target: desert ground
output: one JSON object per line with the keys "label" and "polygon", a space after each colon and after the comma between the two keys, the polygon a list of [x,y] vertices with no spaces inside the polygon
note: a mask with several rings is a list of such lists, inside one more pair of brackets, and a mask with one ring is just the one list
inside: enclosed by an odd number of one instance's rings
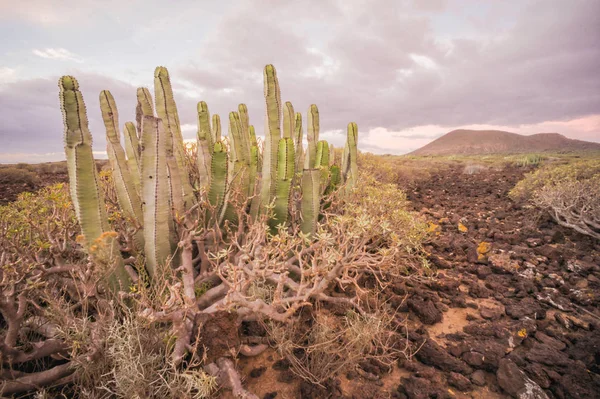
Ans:
{"label": "desert ground", "polygon": [[[392,364],[375,361],[360,361],[319,385],[301,379],[275,345],[255,357],[238,356],[237,365],[246,389],[261,398],[542,398],[596,398],[600,390],[600,241],[558,225],[545,213],[528,204],[513,201],[507,194],[526,174],[544,165],[518,165],[501,157],[439,158],[412,157],[406,158],[384,157],[394,170],[397,183],[406,193],[410,207],[428,222],[430,234],[424,246],[427,270],[417,276],[400,277],[386,283],[381,295],[394,311],[393,324],[405,338],[402,355]],[[232,313],[218,312],[203,324],[201,333],[206,352],[215,359],[241,343],[245,336],[260,337],[269,344],[269,333],[264,324],[257,322],[238,322]],[[14,201],[19,191],[32,191],[45,185],[68,180],[63,164],[18,166],[36,175],[34,181],[1,182],[2,203]],[[321,314],[342,315],[349,309],[341,305],[324,303]],[[309,325],[313,308],[299,312]],[[230,391],[220,390],[215,396],[230,397]],[[360,282],[365,288],[374,283],[368,280]]]}

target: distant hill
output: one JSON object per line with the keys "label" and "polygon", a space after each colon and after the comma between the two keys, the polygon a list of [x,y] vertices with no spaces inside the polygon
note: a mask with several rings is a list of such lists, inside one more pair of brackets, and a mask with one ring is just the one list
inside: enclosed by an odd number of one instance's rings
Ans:
{"label": "distant hill", "polygon": [[478,155],[504,153],[508,154],[515,153],[560,152],[571,152],[593,150],[600,150],[600,143],[596,143],[572,139],[557,133],[541,133],[527,136],[503,131],[489,130],[470,130],[458,129],[448,133],[428,144],[410,153],[410,155]]}

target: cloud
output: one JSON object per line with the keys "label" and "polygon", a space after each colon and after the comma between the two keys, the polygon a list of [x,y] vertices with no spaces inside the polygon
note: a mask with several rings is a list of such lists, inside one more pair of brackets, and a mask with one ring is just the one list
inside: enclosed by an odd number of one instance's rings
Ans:
{"label": "cloud", "polygon": [[3,84],[9,83],[15,81],[17,77],[17,73],[16,69],[7,67],[0,67],[0,84],[5,83]]}
{"label": "cloud", "polygon": [[32,52],[35,55],[42,58],[58,60],[66,60],[73,61],[78,63],[82,63],[84,62],[82,58],[63,48],[47,48],[43,50],[34,49]]}
{"label": "cloud", "polygon": [[[80,79],[89,109],[93,109],[90,123],[97,141],[103,145],[103,130],[96,105],[98,92],[106,88],[118,91],[122,118],[134,116],[135,88],[126,82],[151,82],[155,63],[168,64],[186,139],[195,137],[196,102],[206,100],[212,113],[220,113],[225,133],[227,114],[245,102],[258,133],[263,132],[264,114],[262,68],[272,62],[277,68],[283,101],[291,101],[304,116],[312,102],[320,106],[322,136],[336,143],[343,142],[348,121],[358,122],[362,148],[400,153],[415,149],[453,128],[468,126],[500,126],[509,131],[556,131],[578,139],[600,140],[598,121],[600,110],[600,49],[595,38],[600,37],[600,3],[594,0],[529,0],[506,2],[483,2],[472,0],[374,0],[307,0],[303,2],[277,2],[270,0],[243,0],[211,4],[199,22],[194,13],[205,6],[186,2],[177,12],[164,8],[165,16],[139,15],[134,7],[110,0],[119,13],[106,18],[95,15],[98,2],[83,0],[78,10],[70,11],[63,0],[56,8],[40,6],[41,12],[79,20],[83,15],[90,26],[103,28],[86,30],[75,44],[31,42],[26,48],[40,48],[38,56],[55,59],[85,60],[86,72],[74,71]],[[47,137],[60,140],[62,125],[57,107],[56,78],[23,79],[19,68],[20,85],[5,83],[0,89],[0,116],[6,123],[0,127],[2,146],[18,149],[31,134],[30,151],[40,153]],[[122,36],[111,36],[110,54],[93,55],[86,53],[84,43],[105,43],[98,31]],[[0,0],[0,14],[24,17],[34,6],[19,5],[11,8]],[[132,18],[150,21],[157,29],[125,29]],[[114,71],[114,79],[92,71]],[[63,45],[82,55],[61,52]],[[52,25],[59,32],[61,24]]]}
{"label": "cloud", "polygon": [[[3,122],[0,126],[0,138],[1,148],[5,158],[8,154],[29,153],[33,154],[64,153],[62,116],[58,96],[58,76],[45,79],[22,80],[7,84],[0,87],[0,108],[2,112]],[[99,93],[106,88],[112,92],[118,107],[121,127],[126,121],[135,121],[136,88],[123,82],[100,75],[74,71],[73,75],[77,77],[83,95],[89,121],[89,127],[93,137],[93,147],[95,151],[104,151],[106,144],[105,131],[99,107]],[[28,157],[23,157],[22,162],[29,162]]]}

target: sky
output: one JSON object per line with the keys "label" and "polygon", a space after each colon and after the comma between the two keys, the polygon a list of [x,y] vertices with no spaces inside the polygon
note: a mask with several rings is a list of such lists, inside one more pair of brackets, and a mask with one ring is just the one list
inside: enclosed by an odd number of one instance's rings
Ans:
{"label": "sky", "polygon": [[105,158],[105,132],[97,100],[101,90],[109,89],[116,99],[121,124],[135,119],[136,87],[145,86],[153,90],[153,68],[163,65],[169,70],[185,139],[194,139],[197,130],[196,103],[205,100],[211,112],[220,114],[223,120],[241,103],[247,103],[251,122],[260,134],[264,127],[263,66],[275,64],[284,101],[291,101],[304,118],[311,103],[319,105],[322,138],[337,146],[343,145],[348,122],[358,123],[360,151],[403,155],[456,128],[504,130],[524,134],[556,132],[571,138],[600,142],[600,0],[312,0],[294,1],[260,0],[197,1],[111,0],[0,0],[0,163],[64,160],[62,117],[58,100],[58,77],[71,74],[77,78],[86,103],[96,157]]}

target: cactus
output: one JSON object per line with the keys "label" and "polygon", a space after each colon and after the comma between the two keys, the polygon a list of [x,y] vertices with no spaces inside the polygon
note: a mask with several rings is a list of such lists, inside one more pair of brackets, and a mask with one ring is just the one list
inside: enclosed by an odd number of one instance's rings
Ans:
{"label": "cactus", "polygon": [[220,117],[218,114],[214,114],[212,118],[213,121],[212,126],[213,143],[217,143],[217,142],[221,141],[221,124]]}
{"label": "cactus", "polygon": [[139,139],[135,125],[131,122],[126,122],[124,127],[125,150],[127,157],[127,164],[137,193],[141,196],[141,170],[140,147]]}
{"label": "cactus", "polygon": [[137,132],[138,138],[142,138],[142,122],[143,116],[154,116],[154,110],[152,104],[152,98],[150,92],[147,88],[138,88],[136,93],[137,99],[136,114]]}
{"label": "cactus", "polygon": [[329,146],[326,140],[322,140],[317,143],[317,149],[315,163],[315,168],[320,169],[320,174],[321,192],[323,192],[327,186],[329,179]]}
{"label": "cactus", "polygon": [[208,187],[210,180],[210,169],[212,154],[214,148],[213,137],[210,124],[210,116],[207,104],[203,100],[197,104],[198,120],[197,143],[197,165],[199,176],[199,183],[200,187]]}
{"label": "cactus", "polygon": [[[255,221],[261,208],[274,203],[274,213],[268,224],[272,233],[276,233],[279,226],[288,226],[300,218],[300,230],[308,236],[314,237],[321,207],[328,208],[332,199],[322,197],[338,189],[343,180],[350,190],[357,182],[357,128],[355,123],[348,124],[348,135],[341,168],[334,163],[334,148],[325,141],[319,141],[319,114],[316,105],[311,105],[308,114],[308,148],[304,152],[302,117],[287,101],[282,111],[279,86],[275,68],[268,64],[265,68],[266,133],[262,153],[245,104],[239,104],[238,111],[229,113],[229,136],[221,138],[221,122],[218,115],[212,115],[212,126],[207,104],[202,101],[198,103],[197,161],[201,187],[206,187],[206,194],[214,214],[206,208],[205,219],[219,225],[225,220],[235,223],[239,212],[248,212]],[[131,121],[124,125],[125,151],[121,147],[117,107],[109,91],[100,93],[100,103],[107,136],[107,148],[120,207],[123,213],[139,227],[139,246],[143,248],[149,276],[155,280],[161,268],[170,262],[178,266],[178,234],[176,220],[197,203],[189,179],[179,119],[167,70],[159,66],[155,71],[155,90],[156,118],[149,89],[137,89],[136,126]],[[75,79],[66,75],[60,81],[60,95],[65,127],[65,150],[68,162],[71,195],[88,247],[109,238],[109,253],[120,254],[118,243],[110,230],[91,150],[91,137],[82,97]],[[121,289],[131,282],[120,256],[112,256],[107,262],[111,267],[108,283],[113,290]],[[234,193],[243,203],[238,210],[232,197]],[[196,218],[202,213],[188,213],[187,218]],[[245,200],[252,197],[249,211]],[[296,201],[300,203],[300,214],[298,218]]]}
{"label": "cactus", "polygon": [[[118,202],[125,216],[131,220],[136,227],[141,228],[143,221],[141,202],[128,166],[124,151],[121,145],[120,140],[118,113],[114,99],[111,93],[107,90],[103,90],[100,94],[100,106],[106,131],[107,141],[107,152],[113,173],[112,174],[116,190]],[[141,250],[144,246],[144,239],[142,230],[138,230],[134,237],[136,245]]]}
{"label": "cactus", "polygon": [[281,134],[281,106],[280,91],[276,71],[273,65],[267,65],[264,70],[264,92],[266,103],[265,144],[264,142],[263,157],[260,197],[260,203],[264,206],[270,204],[275,194],[275,185],[276,173],[278,145]]}
{"label": "cactus", "polygon": [[284,104],[283,111],[283,138],[292,138],[295,133],[295,115],[293,105],[289,101]]}
{"label": "cactus", "polygon": [[[157,67],[155,70],[155,94],[156,110],[158,117],[162,119],[166,130],[170,136],[170,141],[167,141],[167,163],[169,170],[170,181],[172,179],[172,190],[175,186],[182,194],[172,192],[173,204],[177,213],[182,214],[184,210],[190,207],[194,201],[193,190],[189,181],[187,174],[182,177],[182,172],[185,171],[185,159],[183,139],[181,132],[179,119],[168,72],[165,67]],[[180,194],[182,203],[178,203]]]}
{"label": "cactus", "polygon": [[293,140],[289,136],[279,140],[278,150],[277,167],[276,193],[275,200],[274,216],[269,222],[272,233],[276,232],[278,224],[286,224],[288,218],[290,194],[291,187],[294,176],[295,156]]}
{"label": "cactus", "polygon": [[302,114],[298,112],[295,116],[294,131],[294,142],[296,151],[295,158],[295,167],[296,173],[300,174],[302,172],[302,168],[304,164],[303,139]]}
{"label": "cactus", "polygon": [[209,203],[214,207],[217,214],[222,207],[225,199],[225,194],[227,186],[228,155],[226,147],[222,141],[217,141],[214,146],[211,165],[211,171],[210,188],[208,194]]}
{"label": "cactus", "polygon": [[311,169],[317,167],[316,162],[317,143],[319,140],[319,115],[317,106],[313,104],[309,107],[307,122],[308,120],[307,135],[308,147],[304,165],[304,169]]}
{"label": "cactus", "polygon": [[168,197],[169,185],[167,174],[166,145],[168,134],[161,119],[150,116],[143,116],[143,125],[142,137],[143,144],[142,159],[142,178],[144,227],[146,266],[149,276],[154,279],[160,267],[165,265],[171,255],[172,249],[171,237],[164,232],[169,224],[169,219],[172,219],[169,209]]}
{"label": "cactus", "polygon": [[355,184],[358,177],[357,154],[358,129],[356,123],[352,122],[348,124],[347,131],[347,139],[346,146],[344,151],[343,168],[342,170],[344,182],[346,183],[346,190],[351,191]]}
{"label": "cactus", "polygon": [[[65,129],[64,136],[65,150],[69,175],[71,197],[86,243],[89,252],[91,245],[110,229],[105,207],[103,194],[98,183],[98,176],[92,150],[92,138],[89,128],[85,105],[76,79],[71,76],[62,76],[59,81],[59,96]],[[111,240],[112,248],[109,252],[117,255],[108,260],[111,267],[106,276],[106,280],[110,288],[115,292],[129,285],[131,281],[119,254],[118,241]]]}
{"label": "cactus", "polygon": [[302,232],[310,237],[316,232],[316,229],[319,212],[320,202],[320,169],[304,169],[302,176],[302,195],[301,206],[302,220],[300,228]]}

